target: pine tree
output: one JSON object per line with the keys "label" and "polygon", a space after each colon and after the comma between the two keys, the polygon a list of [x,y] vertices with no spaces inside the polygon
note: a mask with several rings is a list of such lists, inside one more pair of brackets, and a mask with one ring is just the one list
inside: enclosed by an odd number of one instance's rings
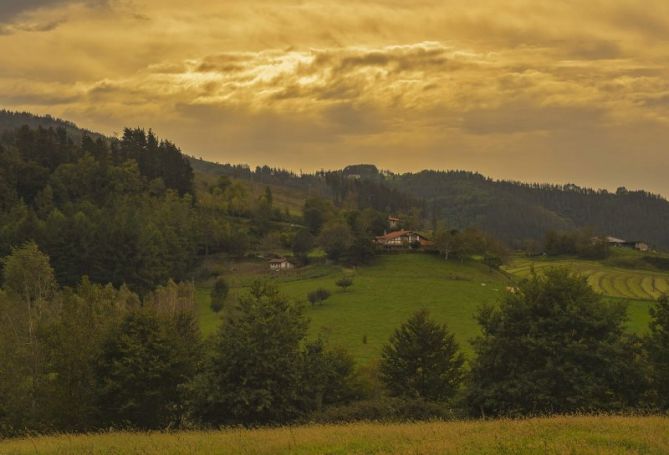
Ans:
{"label": "pine tree", "polygon": [[445,325],[441,325],[431,320],[428,312],[423,310],[416,313],[398,329],[394,333],[383,349],[380,370],[381,379],[392,395],[413,399],[423,399],[431,401],[444,401],[453,397],[461,383],[464,358],[454,337],[447,329]]}

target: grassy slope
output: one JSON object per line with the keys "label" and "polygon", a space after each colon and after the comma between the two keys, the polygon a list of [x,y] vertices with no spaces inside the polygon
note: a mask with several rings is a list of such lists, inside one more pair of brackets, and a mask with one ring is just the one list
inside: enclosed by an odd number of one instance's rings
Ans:
{"label": "grassy slope", "polygon": [[509,273],[518,278],[523,278],[529,276],[532,270],[539,272],[543,269],[554,267],[567,267],[586,276],[593,289],[611,300],[623,302],[628,305],[629,324],[630,330],[639,333],[645,332],[648,327],[649,318],[648,310],[654,301],[663,293],[669,291],[669,273],[663,271],[623,268],[615,265],[617,259],[637,259],[641,254],[630,250],[613,251],[612,259],[605,261],[592,261],[569,258],[549,258],[543,257],[535,258],[517,257],[504,269]]}
{"label": "grassy slope", "polygon": [[[333,266],[314,266],[298,271],[280,275],[274,278],[285,295],[295,299],[305,301],[308,292],[320,287],[332,290],[332,295],[324,304],[308,308],[313,336],[323,334],[333,345],[346,347],[359,361],[364,363],[377,357],[383,344],[395,329],[415,311],[422,308],[428,309],[436,319],[447,324],[461,343],[465,351],[470,351],[467,341],[478,333],[478,328],[473,316],[476,307],[483,302],[495,302],[507,284],[502,274],[488,272],[487,268],[479,264],[462,264],[444,261],[435,256],[419,254],[404,254],[379,257],[376,265],[347,271]],[[215,329],[218,319],[208,308],[208,287],[200,287],[198,291],[199,305],[203,330],[208,333]],[[232,293],[241,293],[256,275],[257,270],[239,270],[233,273],[222,269],[236,287]],[[335,281],[344,274],[354,275],[354,285],[345,292],[336,287]],[[367,342],[362,342],[366,334]]]}
{"label": "grassy slope", "polygon": [[[479,304],[496,302],[507,285],[506,278],[499,273],[491,273],[482,265],[475,263],[446,262],[434,256],[420,254],[382,255],[375,265],[354,270],[345,270],[335,266],[318,265],[279,275],[274,277],[282,292],[293,299],[305,301],[308,292],[320,287],[330,290],[333,294],[324,304],[308,308],[312,336],[323,335],[334,345],[346,348],[363,364],[378,357],[381,347],[396,328],[416,310],[426,307],[437,320],[446,323],[456,336],[466,354],[472,353],[468,341],[477,335],[479,329],[473,316]],[[657,272],[618,269],[595,262],[564,259],[553,260],[539,259],[532,262],[537,270],[551,266],[568,266],[583,273],[594,273],[614,281],[620,275],[629,274],[647,276],[659,275]],[[233,272],[231,265],[219,266],[217,270],[227,276],[234,288],[232,294],[242,293],[253,279],[268,276],[266,263],[262,262],[236,265]],[[638,333],[646,332],[648,326],[650,301],[623,297],[611,290],[607,298],[628,303],[629,330]],[[202,328],[205,333],[212,333],[219,324],[219,317],[209,310],[209,287],[202,283],[198,288],[198,298]],[[507,270],[517,277],[528,276],[531,261],[522,257],[513,262]],[[347,291],[341,291],[335,285],[335,280],[345,274],[354,275],[354,285]],[[597,288],[606,295],[606,289]]]}
{"label": "grassy slope", "polygon": [[0,454],[19,454],[37,453],[49,455],[80,454],[293,454],[436,454],[563,454],[567,453],[590,454],[669,454],[669,418],[651,417],[556,417],[543,419],[397,424],[364,423],[335,426],[310,426],[252,430],[233,429],[213,432],[143,433],[114,433],[98,435],[58,436],[0,442]]}

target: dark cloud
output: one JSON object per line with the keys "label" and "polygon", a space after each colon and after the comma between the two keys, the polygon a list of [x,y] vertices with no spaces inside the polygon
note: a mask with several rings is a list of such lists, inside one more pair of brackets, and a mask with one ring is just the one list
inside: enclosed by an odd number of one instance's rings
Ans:
{"label": "dark cloud", "polygon": [[64,22],[64,18],[57,19],[44,22],[34,22],[24,20],[24,16],[33,11],[46,8],[51,8],[69,4],[83,4],[90,7],[99,7],[108,6],[112,0],[0,0],[0,35],[7,35],[19,32],[43,32],[50,31],[56,28]]}
{"label": "dark cloud", "polygon": [[0,23],[2,22],[6,23],[11,22],[22,14],[29,12],[33,10],[52,7],[67,4],[86,4],[90,6],[103,6],[109,4],[109,0],[2,0],[0,3]]}

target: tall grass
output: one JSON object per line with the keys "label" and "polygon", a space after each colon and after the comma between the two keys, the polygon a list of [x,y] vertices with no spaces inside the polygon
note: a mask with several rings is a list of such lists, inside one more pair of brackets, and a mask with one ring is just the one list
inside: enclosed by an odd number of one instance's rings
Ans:
{"label": "tall grass", "polygon": [[403,454],[664,454],[669,453],[669,417],[584,417],[558,417],[521,420],[505,420],[403,424],[364,423],[344,425],[317,425],[253,430],[239,429],[205,432],[148,433],[112,433],[73,436],[67,435],[11,440],[0,443],[1,454],[153,454]]}

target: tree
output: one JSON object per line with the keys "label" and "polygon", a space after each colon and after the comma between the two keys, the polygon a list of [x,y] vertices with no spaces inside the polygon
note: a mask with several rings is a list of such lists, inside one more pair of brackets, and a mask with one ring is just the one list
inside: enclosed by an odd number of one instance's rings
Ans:
{"label": "tree", "polygon": [[3,260],[4,266],[4,285],[9,297],[10,302],[15,302],[14,309],[9,308],[4,317],[11,317],[10,324],[15,326],[11,328],[16,341],[27,350],[25,359],[27,364],[28,374],[27,382],[30,399],[30,413],[36,418],[38,403],[38,396],[45,380],[45,367],[44,348],[38,334],[38,328],[49,319],[53,318],[57,310],[52,299],[56,286],[53,270],[50,265],[48,256],[41,252],[34,242],[29,242],[21,247],[14,249],[11,254]]}
{"label": "tree", "polygon": [[432,401],[444,401],[453,397],[461,383],[464,358],[454,337],[445,326],[430,320],[428,312],[423,310],[416,313],[397,329],[383,349],[380,367],[380,377],[392,395],[412,399],[422,399]]}
{"label": "tree", "polygon": [[313,305],[322,303],[330,297],[331,293],[327,290],[323,288],[320,288],[315,290],[308,293],[307,296],[307,300]]}
{"label": "tree", "polygon": [[645,347],[648,357],[650,365],[650,374],[651,384],[655,397],[656,404],[659,408],[664,410],[669,409],[669,298],[664,294],[658,301],[655,306],[650,309],[651,320],[650,325],[650,330],[645,340]]}
{"label": "tree", "polygon": [[345,403],[360,397],[362,393],[360,380],[355,370],[355,362],[349,353],[343,350],[330,350],[321,339],[306,344],[303,353],[303,362],[302,369],[303,373],[302,384],[303,395],[305,403],[305,409],[309,411],[321,411],[324,406]]}
{"label": "tree", "polygon": [[329,259],[337,261],[347,253],[353,242],[353,236],[350,228],[347,223],[338,220],[334,220],[327,223],[322,229],[319,238],[319,243],[326,253]]}
{"label": "tree", "polygon": [[517,292],[505,294],[499,306],[482,306],[477,317],[483,333],[474,343],[476,357],[471,366],[471,373],[467,400],[473,413],[487,415],[518,415],[618,409],[635,404],[643,387],[643,380],[638,363],[639,349],[634,339],[625,335],[626,308],[621,304],[604,302],[589,286],[585,278],[571,273],[566,269],[552,269],[543,276],[535,275],[520,284]]}
{"label": "tree", "polygon": [[156,313],[148,310],[135,310],[126,315],[119,326],[110,332],[104,343],[96,369],[97,397],[103,425],[131,425],[136,428],[145,429],[161,429],[177,423],[181,415],[179,411],[183,406],[181,390],[190,379],[191,370],[189,365],[185,372],[183,358],[180,350],[174,348],[175,342],[173,338],[180,331],[175,327],[169,331]]}
{"label": "tree", "polygon": [[305,202],[303,210],[303,216],[304,222],[308,229],[313,235],[317,235],[320,231],[321,227],[332,217],[333,209],[331,202],[322,198],[315,197],[307,199]]}
{"label": "tree", "polygon": [[308,255],[313,247],[314,243],[314,237],[307,229],[303,229],[297,232],[292,242],[292,250],[294,255],[302,264],[306,264],[308,261]]}
{"label": "tree", "polygon": [[224,308],[225,302],[229,293],[229,286],[226,280],[221,275],[216,281],[210,295],[211,302],[210,306],[212,310],[216,313],[220,312]]}
{"label": "tree", "polygon": [[484,257],[483,261],[486,266],[488,266],[491,271],[494,270],[498,270],[504,263],[503,259],[498,256],[491,254],[486,254]]}
{"label": "tree", "polygon": [[334,283],[344,291],[346,291],[349,287],[353,285],[353,279],[349,277],[342,277]]}
{"label": "tree", "polygon": [[213,342],[213,351],[206,362],[205,367],[192,386],[192,403],[194,415],[201,422],[214,425],[229,424],[264,424],[289,422],[301,415],[302,399],[301,381],[302,375],[302,357],[300,345],[306,334],[307,326],[303,306],[292,303],[280,295],[276,286],[266,282],[254,282],[250,294],[240,297],[237,311],[225,320]]}

